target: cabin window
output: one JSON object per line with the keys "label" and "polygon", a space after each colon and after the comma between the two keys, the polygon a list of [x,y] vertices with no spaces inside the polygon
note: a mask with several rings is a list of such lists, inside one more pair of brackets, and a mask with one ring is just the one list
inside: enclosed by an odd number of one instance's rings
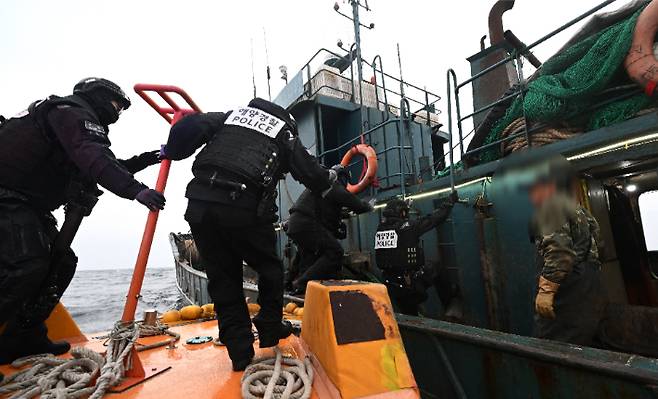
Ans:
{"label": "cabin window", "polygon": [[647,249],[649,251],[658,251],[658,190],[656,191],[651,191],[643,193],[639,196],[638,203]]}

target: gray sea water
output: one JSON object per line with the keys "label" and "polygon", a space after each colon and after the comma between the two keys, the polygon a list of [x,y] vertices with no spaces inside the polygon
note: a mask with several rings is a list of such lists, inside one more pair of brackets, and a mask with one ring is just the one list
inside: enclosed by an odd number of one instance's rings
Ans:
{"label": "gray sea water", "polygon": [[[116,269],[114,270],[78,270],[63,298],[62,302],[67,308],[84,333],[95,333],[109,330],[122,315],[124,305],[132,274],[132,269]],[[186,304],[177,289],[175,279],[175,269],[171,268],[152,268],[147,270],[142,289],[142,295],[136,315],[137,320],[142,318],[144,310],[151,309],[156,309],[160,312]]]}

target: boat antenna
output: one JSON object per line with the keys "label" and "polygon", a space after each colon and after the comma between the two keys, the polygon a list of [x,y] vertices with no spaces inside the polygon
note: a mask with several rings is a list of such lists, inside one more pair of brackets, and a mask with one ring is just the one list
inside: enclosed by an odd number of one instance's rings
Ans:
{"label": "boat antenna", "polygon": [[400,46],[398,42],[397,45],[397,52],[399,68],[400,78],[400,93],[402,98],[406,97],[405,96],[404,89],[404,83],[402,71],[402,67],[400,51]]}
{"label": "boat antenna", "polygon": [[255,79],[254,60],[253,42],[253,38],[252,37],[250,41],[251,47],[251,61],[252,77],[253,93],[253,97],[256,98],[257,96],[257,91]]}
{"label": "boat antenna", "polygon": [[[374,23],[366,25],[361,22],[359,14],[359,7],[363,8],[367,11],[372,11],[365,0],[365,5],[361,4],[361,0],[349,0],[352,10],[352,17],[340,11],[340,6],[337,1],[334,5],[334,11],[340,15],[348,19],[353,22],[354,34],[357,68],[357,73],[359,96],[359,102],[360,106],[363,106],[362,84],[363,80],[362,62],[361,43],[361,37],[360,28],[363,27],[371,30],[375,27]],[[361,112],[362,123],[362,127],[364,127],[363,112]]]}
{"label": "boat antenna", "polygon": [[263,27],[264,42],[266,61],[266,72],[267,80],[268,94],[268,98],[271,102],[272,97],[271,96],[271,87],[270,83],[271,77],[268,52],[266,34],[265,28]]}

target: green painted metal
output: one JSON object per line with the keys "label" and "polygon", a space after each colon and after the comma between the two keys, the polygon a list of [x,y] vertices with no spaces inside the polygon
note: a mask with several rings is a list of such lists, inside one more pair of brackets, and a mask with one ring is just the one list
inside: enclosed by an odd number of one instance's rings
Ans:
{"label": "green painted metal", "polygon": [[537,339],[440,321],[397,315],[398,321],[407,353],[415,376],[424,398],[503,398],[507,399],[548,398],[572,399],[609,398],[655,398],[658,393],[658,360]]}
{"label": "green painted metal", "polygon": [[[580,348],[531,338],[533,314],[532,303],[536,281],[535,252],[526,232],[532,210],[525,195],[511,189],[497,178],[480,180],[465,186],[460,184],[493,175],[499,162],[491,162],[454,175],[461,202],[456,204],[448,222],[423,237],[427,261],[442,263],[455,271],[464,303],[464,326],[430,319],[440,317],[444,311],[434,291],[430,292],[430,298],[424,305],[426,318],[399,317],[406,348],[424,397],[459,398],[648,398],[657,395],[649,385],[658,384],[658,366],[654,360],[587,348]],[[346,105],[344,101],[317,96],[314,100],[299,103],[292,109],[300,125],[301,140],[318,154],[360,136],[358,111]],[[574,155],[617,142],[655,132],[658,127],[658,114],[652,113],[578,138],[532,150],[539,154],[558,152]],[[381,209],[368,214],[348,218],[348,239],[344,241],[346,252],[361,252],[374,258],[372,238],[379,222]],[[406,187],[408,196],[428,195],[413,201],[414,212],[427,215],[448,195],[450,180],[446,177]],[[401,193],[394,176],[387,185],[386,176],[399,174],[397,151],[390,151],[380,158],[380,176],[383,188],[361,194],[366,198],[374,194],[380,203]],[[368,137],[378,153],[395,144],[396,126],[384,123],[396,116],[365,108],[375,128]],[[625,156],[640,156],[658,152],[658,143],[653,142],[643,146],[627,148],[624,152],[579,160],[574,164],[579,168],[592,167]],[[287,218],[287,210],[303,189],[298,183],[288,177],[279,197],[282,218]],[[418,142],[429,141],[430,128],[411,122],[409,132]],[[423,155],[431,155],[431,149],[418,145],[412,154],[410,149],[403,152],[415,163]],[[486,217],[479,221],[475,205],[479,198],[489,205]],[[338,162],[340,153],[326,153],[323,158],[327,164]],[[489,276],[480,261],[483,254],[491,258]],[[280,249],[284,248],[286,236],[280,231]],[[379,272],[373,263],[371,273],[376,278]],[[360,171],[360,165],[353,165],[354,171]],[[322,127],[322,135],[317,131],[320,123]]]}
{"label": "green painted metal", "polygon": [[[459,398],[640,398],[657,397],[653,387],[658,384],[658,366],[655,360],[587,348],[580,348],[531,338],[534,312],[532,304],[536,282],[535,250],[528,237],[528,224],[532,211],[525,194],[511,189],[494,175],[501,161],[494,161],[431,180],[418,178],[423,174],[423,162],[435,163],[431,142],[432,128],[381,109],[362,107],[349,101],[312,93],[309,97],[295,102],[290,109],[299,122],[301,140],[327,166],[337,163],[350,146],[363,140],[373,146],[378,154],[380,186],[360,194],[363,199],[374,197],[380,205],[390,198],[403,195],[414,200],[412,208],[418,215],[429,214],[447,197],[451,184],[457,186],[461,202],[456,204],[448,221],[422,238],[428,262],[440,262],[450,270],[458,283],[464,306],[463,325],[437,321],[445,312],[435,291],[431,289],[428,301],[423,305],[425,318],[399,317],[406,348],[424,397]],[[658,131],[658,113],[651,113],[577,137],[531,150],[539,156],[558,153],[572,156]],[[348,237],[343,243],[347,253],[357,252],[371,259],[369,272],[362,275],[375,279],[380,276],[374,261],[373,239],[381,214],[380,210],[347,219]],[[622,159],[658,154],[658,144],[655,140],[644,145],[574,161],[575,167],[580,170]],[[304,188],[289,177],[279,185],[279,206],[282,219],[287,219],[289,208]],[[287,238],[283,232],[279,232],[279,247],[282,254]],[[351,167],[354,176],[360,176],[361,162],[357,161]],[[407,184],[401,187],[401,176]]]}

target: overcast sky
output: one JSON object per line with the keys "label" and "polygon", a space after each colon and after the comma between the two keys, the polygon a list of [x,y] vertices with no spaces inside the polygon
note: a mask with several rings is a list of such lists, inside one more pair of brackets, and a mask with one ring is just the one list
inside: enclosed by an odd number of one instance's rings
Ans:
{"label": "overcast sky", "polygon": [[[263,28],[267,31],[268,58],[273,72],[272,87],[273,97],[282,88],[277,66],[287,64],[291,78],[320,46],[335,50],[337,38],[348,44],[353,41],[352,24],[332,11],[333,0],[152,1],[4,0],[1,7],[0,40],[0,113],[8,117],[24,109],[30,102],[51,94],[67,95],[79,79],[89,76],[106,77],[118,83],[131,95],[134,104],[111,129],[112,148],[119,158],[159,147],[166,139],[168,127],[163,120],[132,92],[132,86],[139,82],[177,85],[186,90],[204,110],[225,110],[245,103],[252,97],[250,41],[253,37],[258,95],[267,98]],[[397,72],[396,43],[401,43],[404,79],[444,95],[446,70],[453,66],[461,80],[469,76],[469,65],[465,59],[479,50],[479,38],[487,32],[487,16],[493,0],[452,1],[442,0],[368,0],[373,12],[361,14],[365,23],[375,22],[377,28],[362,33],[364,59],[370,60],[380,53],[386,72]],[[143,206],[108,193],[104,194],[92,215],[86,219],[74,244],[81,269],[133,267],[147,214]],[[517,0],[515,8],[506,14],[503,24],[528,44],[599,3],[595,0]],[[191,160],[173,163],[166,192],[167,207],[160,217],[149,266],[165,267],[173,264],[167,236],[170,231],[189,231],[183,216],[186,204],[184,189],[191,177]],[[574,33],[573,28],[534,51],[544,61]],[[137,175],[139,180],[152,187],[156,179],[157,166]],[[339,0],[342,9],[349,13],[350,5]],[[625,3],[621,0],[605,10],[611,10]],[[462,104],[465,114],[471,104]],[[445,100],[438,107],[445,111]]]}

